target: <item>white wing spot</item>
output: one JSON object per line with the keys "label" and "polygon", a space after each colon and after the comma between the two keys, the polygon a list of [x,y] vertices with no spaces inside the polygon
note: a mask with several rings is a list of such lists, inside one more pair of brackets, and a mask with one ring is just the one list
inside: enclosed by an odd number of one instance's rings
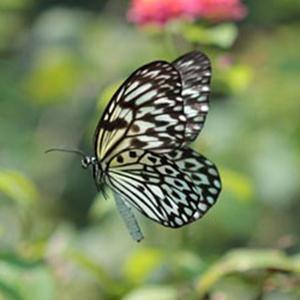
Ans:
{"label": "white wing spot", "polygon": [[213,182],[216,187],[219,188],[221,187],[220,181],[218,180],[214,180]]}
{"label": "white wing spot", "polygon": [[209,108],[208,105],[203,104],[202,106],[201,104],[201,111],[206,112],[210,109]]}
{"label": "white wing spot", "polygon": [[181,115],[178,117],[180,121],[186,121],[186,117],[187,116]]}
{"label": "white wing spot", "polygon": [[185,213],[189,216],[191,216],[193,212],[190,208],[186,207],[184,209]]}
{"label": "white wing spot", "polygon": [[180,226],[183,225],[183,222],[180,218],[176,217],[175,219],[175,223]]}
{"label": "white wing spot", "polygon": [[138,98],[136,102],[136,105],[140,105],[143,104],[143,103],[148,101],[152,98],[157,94],[157,90],[154,90],[150,91]]}
{"label": "white wing spot", "polygon": [[215,202],[214,198],[210,196],[209,195],[206,199],[209,204],[213,205]]}
{"label": "white wing spot", "polygon": [[135,81],[127,87],[126,92],[126,96],[128,94],[139,85],[139,81]]}
{"label": "white wing spot", "polygon": [[208,171],[211,175],[217,176],[218,175],[217,171],[213,168],[209,168]]}
{"label": "white wing spot", "polygon": [[196,219],[200,218],[201,215],[199,211],[198,212],[197,210],[193,216],[194,219]]}
{"label": "white wing spot", "polygon": [[214,188],[209,188],[209,192],[212,194],[217,194],[218,192],[218,190]]}
{"label": "white wing spot", "polygon": [[151,83],[147,83],[147,84],[142,85],[135,90],[128,94],[124,99],[124,101],[128,102],[139,95],[151,88],[152,84]]}
{"label": "white wing spot", "polygon": [[209,92],[210,90],[209,86],[206,86],[206,85],[202,87],[201,90],[203,92]]}
{"label": "white wing spot", "polygon": [[185,214],[181,214],[181,217],[185,223],[188,222],[188,219],[186,215]]}
{"label": "white wing spot", "polygon": [[196,194],[192,193],[189,195],[191,199],[196,200],[194,201],[198,200],[198,196]]}
{"label": "white wing spot", "polygon": [[208,206],[204,203],[199,203],[198,206],[199,209],[204,212],[206,211]]}

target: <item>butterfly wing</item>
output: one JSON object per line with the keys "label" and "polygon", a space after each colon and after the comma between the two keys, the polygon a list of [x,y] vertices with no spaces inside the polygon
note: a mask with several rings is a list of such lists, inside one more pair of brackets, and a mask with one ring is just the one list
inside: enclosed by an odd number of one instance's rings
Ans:
{"label": "butterfly wing", "polygon": [[209,107],[210,86],[211,74],[211,66],[209,58],[204,54],[199,51],[193,51],[176,59],[172,64],[174,65],[179,72],[182,79],[183,86],[182,89],[182,96],[184,100],[184,112],[187,118],[187,123],[185,131],[185,138],[188,143],[196,139],[197,136],[203,127]]}
{"label": "butterfly wing", "polygon": [[[219,178],[216,168],[207,160],[203,156],[197,155],[191,150],[179,150],[175,153],[165,154],[159,154],[139,149],[126,150],[112,158],[109,163],[109,173],[106,178],[107,182],[121,197],[125,202],[135,207],[147,217],[165,226],[176,228],[187,224],[202,217],[215,202],[220,190],[220,186],[216,186],[214,180]],[[197,180],[193,179],[197,175]]]}
{"label": "butterfly wing", "polygon": [[195,139],[202,128],[208,109],[209,86],[210,76],[210,64],[208,58],[200,52],[193,52],[179,58],[171,64],[163,61],[157,61],[144,66],[133,73],[122,85],[111,99],[97,127],[95,134],[95,149],[98,160],[101,164],[105,161],[104,174],[104,180],[126,203],[135,207],[147,217],[165,226],[172,227],[180,227],[202,217],[216,201],[221,189],[221,182],[216,166],[203,156],[189,149],[183,147]]}
{"label": "butterfly wing", "polygon": [[[181,148],[174,151],[165,155],[168,159],[173,161],[180,170],[185,173],[191,178],[193,182],[197,187],[197,191],[201,196],[201,202],[198,203],[198,207],[203,209],[201,210],[205,212],[216,203],[217,200],[222,187],[220,176],[217,168],[212,162],[202,155],[193,150],[189,148]],[[204,214],[200,215],[196,212],[193,216],[194,220],[199,218]]]}
{"label": "butterfly wing", "polygon": [[146,149],[156,152],[168,152],[183,145],[186,119],[183,110],[183,100],[181,94],[182,85],[180,76],[175,67],[168,63],[163,61],[156,61],[142,67],[136,71],[125,81],[112,98],[107,107],[97,127],[95,135],[95,148],[98,159],[100,161],[114,153],[118,153],[125,149],[135,148]]}

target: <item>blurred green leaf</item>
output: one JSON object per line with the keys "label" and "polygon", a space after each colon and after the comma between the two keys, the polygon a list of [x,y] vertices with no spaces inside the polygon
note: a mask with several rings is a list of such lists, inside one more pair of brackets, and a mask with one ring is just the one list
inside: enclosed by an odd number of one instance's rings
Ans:
{"label": "blurred green leaf", "polygon": [[32,268],[24,270],[23,268],[19,268],[17,265],[2,261],[0,263],[0,289],[10,297],[9,299],[14,299],[31,300],[35,299],[46,300],[50,300],[55,299],[55,289],[54,280],[51,274],[46,265],[39,264]]}
{"label": "blurred green leaf", "polygon": [[254,188],[253,184],[250,180],[246,175],[236,171],[228,169],[221,169],[222,178],[223,186],[224,190],[225,190],[233,194],[238,199],[244,201],[248,201],[252,199],[253,197],[254,192]]}
{"label": "blurred green leaf", "polygon": [[292,20],[299,20],[300,2],[297,0],[288,0],[282,1],[278,0],[258,1],[248,0],[247,3],[250,13],[248,17],[249,21],[253,24],[259,25],[263,24],[269,26],[275,27],[276,24],[285,22],[288,23]]}
{"label": "blurred green leaf", "polygon": [[95,221],[103,218],[106,216],[108,216],[110,212],[115,211],[115,205],[113,195],[110,189],[106,193],[107,197],[107,201],[103,201],[105,197],[101,194],[97,194],[95,198],[89,211],[89,215],[91,219],[91,220],[95,220]]}
{"label": "blurred green leaf", "polygon": [[96,262],[85,255],[84,254],[77,251],[68,251],[66,255],[67,259],[68,258],[79,266],[87,271],[97,279],[110,294],[116,294],[118,295],[123,293],[125,288],[125,287],[113,280],[103,266],[102,266],[97,262],[96,264]]}
{"label": "blurred green leaf", "polygon": [[[223,278],[209,291],[209,296],[213,299],[220,297],[220,296],[225,299],[236,299],[251,300],[258,299],[260,285],[255,286],[255,284],[251,284],[250,282],[246,281],[240,276],[230,276]],[[206,297],[198,297],[202,300]]]}
{"label": "blurred green leaf", "polygon": [[21,9],[28,6],[32,3],[32,0],[0,0],[0,9],[8,9],[12,10],[13,9]]}
{"label": "blurred green leaf", "polygon": [[[24,299],[20,294],[16,287],[12,285],[10,285],[0,279],[0,299],[13,300],[22,300]],[[3,298],[1,297],[2,295],[3,297]]]}
{"label": "blurred green leaf", "polygon": [[295,264],[295,258],[286,256],[284,253],[276,250],[257,250],[241,249],[239,250],[234,250],[230,252],[213,265],[197,280],[196,289],[199,296],[205,295],[212,287],[215,284],[223,277],[235,272],[241,273],[246,272],[251,270],[264,269],[280,270],[280,272],[292,272],[300,276],[300,269],[298,264]]}
{"label": "blurred green leaf", "polygon": [[131,292],[129,294],[122,298],[122,300],[171,300],[178,299],[177,297],[177,293],[175,288],[166,286],[145,286],[147,287],[142,287]]}
{"label": "blurred green leaf", "polygon": [[230,63],[224,66],[220,62],[222,59],[227,60],[225,59],[231,60],[230,56],[228,57],[224,56],[219,56],[219,64],[216,65],[216,69],[214,80],[214,88],[215,92],[218,92],[226,95],[230,95],[245,92],[249,87],[251,83],[254,76],[254,71],[252,67],[248,65],[244,64],[234,64]]}
{"label": "blurred green leaf", "polygon": [[202,269],[202,268],[204,264],[201,258],[194,253],[190,251],[179,251],[181,252],[172,253],[175,254],[171,256],[172,260],[171,261],[172,266],[179,270],[180,274],[190,277],[195,276],[193,275],[198,274],[200,269]]}
{"label": "blurred green leaf", "polygon": [[7,263],[13,266],[17,267],[21,269],[31,269],[36,267],[40,265],[42,261],[38,260],[29,260],[22,257],[12,252],[0,252],[0,261],[6,262]]}
{"label": "blurred green leaf", "polygon": [[18,34],[22,27],[22,19],[19,15],[11,13],[1,11],[1,2],[0,5],[0,49],[4,49],[14,47],[15,45],[16,44],[12,43],[12,38],[16,39],[17,34]]}
{"label": "blurred green leaf", "polygon": [[207,28],[202,26],[198,24],[188,23],[184,28],[182,33],[185,38],[192,43],[196,43],[210,45],[214,45],[226,49],[231,47],[236,39],[238,34],[238,31],[236,25],[232,23],[226,23]]}
{"label": "blurred green leaf", "polygon": [[4,193],[7,197],[21,205],[30,205],[36,202],[39,198],[39,194],[37,189],[34,183],[28,178],[23,175],[19,172],[11,170],[0,170],[0,192]]}
{"label": "blurred green leaf", "polygon": [[80,86],[80,80],[82,72],[78,58],[71,54],[62,50],[56,49],[55,48],[44,52],[34,61],[31,71],[29,72],[24,80],[24,89],[32,100],[40,104],[45,104],[67,100],[71,96],[75,89]]}
{"label": "blurred green leaf", "polygon": [[227,78],[227,82],[230,88],[233,93],[244,91],[249,85],[253,76],[253,72],[251,67],[247,65],[243,64],[237,64],[239,65],[235,65],[226,72],[225,71],[224,77]]}
{"label": "blurred green leaf", "polygon": [[145,280],[151,273],[163,260],[163,256],[162,252],[156,249],[148,248],[137,249],[126,261],[123,270],[125,278],[130,282],[137,284]]}

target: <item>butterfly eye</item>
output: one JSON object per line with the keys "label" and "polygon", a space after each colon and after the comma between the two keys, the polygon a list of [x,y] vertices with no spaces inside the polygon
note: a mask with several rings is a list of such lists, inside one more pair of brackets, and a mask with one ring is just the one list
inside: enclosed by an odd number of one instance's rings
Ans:
{"label": "butterfly eye", "polygon": [[81,164],[82,168],[87,169],[85,168],[89,168],[87,167],[91,164],[91,160],[90,157],[87,156],[85,157],[81,160]]}

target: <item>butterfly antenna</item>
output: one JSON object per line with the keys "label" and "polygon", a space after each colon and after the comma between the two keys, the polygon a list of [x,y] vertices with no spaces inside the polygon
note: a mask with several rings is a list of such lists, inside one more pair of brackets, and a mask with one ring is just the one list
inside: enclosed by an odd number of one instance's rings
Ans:
{"label": "butterfly antenna", "polygon": [[54,151],[61,152],[74,153],[79,155],[84,158],[85,156],[85,155],[81,150],[75,149],[58,148],[50,148],[45,151],[45,153],[54,152]]}

